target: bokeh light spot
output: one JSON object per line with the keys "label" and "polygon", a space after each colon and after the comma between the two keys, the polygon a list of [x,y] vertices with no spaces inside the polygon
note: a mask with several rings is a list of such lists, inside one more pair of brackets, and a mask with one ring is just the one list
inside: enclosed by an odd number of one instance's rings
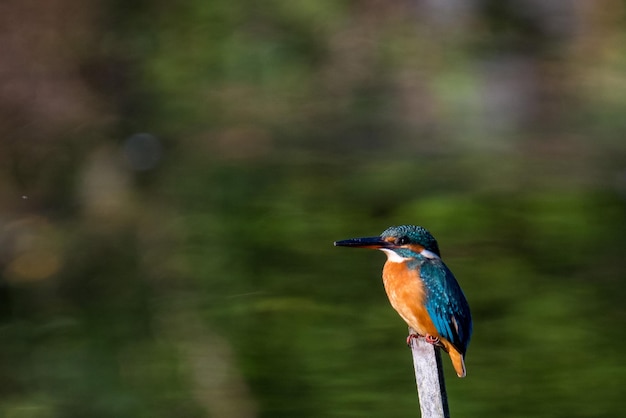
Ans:
{"label": "bokeh light spot", "polygon": [[39,250],[28,251],[18,256],[9,265],[7,271],[7,275],[12,282],[20,282],[37,281],[46,279],[53,275],[59,270],[61,263],[58,255],[51,251],[38,249]]}
{"label": "bokeh light spot", "polygon": [[149,133],[138,133],[129,137],[125,142],[123,148],[123,153],[127,161],[133,170],[140,171],[145,171],[153,169],[160,162],[163,152],[161,142],[153,135]]}

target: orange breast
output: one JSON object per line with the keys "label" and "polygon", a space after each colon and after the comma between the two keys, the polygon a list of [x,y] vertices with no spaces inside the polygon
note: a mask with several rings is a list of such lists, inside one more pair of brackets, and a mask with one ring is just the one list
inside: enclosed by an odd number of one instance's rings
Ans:
{"label": "orange breast", "polygon": [[456,372],[459,377],[464,377],[466,374],[463,355],[446,339],[439,334],[432,321],[425,307],[425,292],[422,281],[419,277],[419,271],[407,269],[405,263],[399,263],[386,261],[383,271],[383,280],[386,292],[393,307],[405,321],[412,328],[419,334],[423,336],[429,335],[439,337],[445,351],[449,353]]}
{"label": "orange breast", "polygon": [[385,263],[383,271],[383,281],[386,292],[392,306],[405,321],[410,326],[421,335],[439,336],[438,332],[429,316],[424,304],[425,300],[425,292],[417,270],[407,269],[405,263],[388,262]]}

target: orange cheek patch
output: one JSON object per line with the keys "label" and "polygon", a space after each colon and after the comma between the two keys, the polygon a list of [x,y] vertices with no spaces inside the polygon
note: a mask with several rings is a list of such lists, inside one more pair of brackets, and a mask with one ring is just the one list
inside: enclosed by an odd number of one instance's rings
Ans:
{"label": "orange cheek patch", "polygon": [[406,247],[417,254],[421,253],[425,248],[423,246],[416,244],[410,244],[406,246],[404,247]]}

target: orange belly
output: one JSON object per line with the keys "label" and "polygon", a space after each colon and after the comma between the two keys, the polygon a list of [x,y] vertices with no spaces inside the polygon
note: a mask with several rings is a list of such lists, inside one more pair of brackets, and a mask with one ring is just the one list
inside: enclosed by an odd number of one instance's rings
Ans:
{"label": "orange belly", "polygon": [[439,336],[438,332],[429,316],[425,306],[425,293],[423,285],[418,276],[418,270],[408,270],[404,263],[387,262],[384,267],[383,272],[383,283],[390,302],[392,306],[411,328],[421,335]]}
{"label": "orange belly", "polygon": [[429,316],[425,306],[425,292],[423,284],[419,276],[419,271],[407,269],[404,263],[389,262],[385,263],[383,271],[383,283],[390,302],[393,307],[409,326],[422,336],[429,335],[439,337],[445,351],[449,353],[456,372],[459,377],[465,377],[464,356],[445,338],[440,335]]}

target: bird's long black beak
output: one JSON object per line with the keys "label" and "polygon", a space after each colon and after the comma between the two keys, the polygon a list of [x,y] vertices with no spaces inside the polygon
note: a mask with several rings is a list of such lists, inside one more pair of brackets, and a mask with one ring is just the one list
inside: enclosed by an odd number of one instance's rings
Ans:
{"label": "bird's long black beak", "polygon": [[334,242],[334,246],[354,247],[359,248],[368,248],[377,249],[389,247],[392,245],[380,237],[366,237],[364,238],[356,238],[338,241]]}

